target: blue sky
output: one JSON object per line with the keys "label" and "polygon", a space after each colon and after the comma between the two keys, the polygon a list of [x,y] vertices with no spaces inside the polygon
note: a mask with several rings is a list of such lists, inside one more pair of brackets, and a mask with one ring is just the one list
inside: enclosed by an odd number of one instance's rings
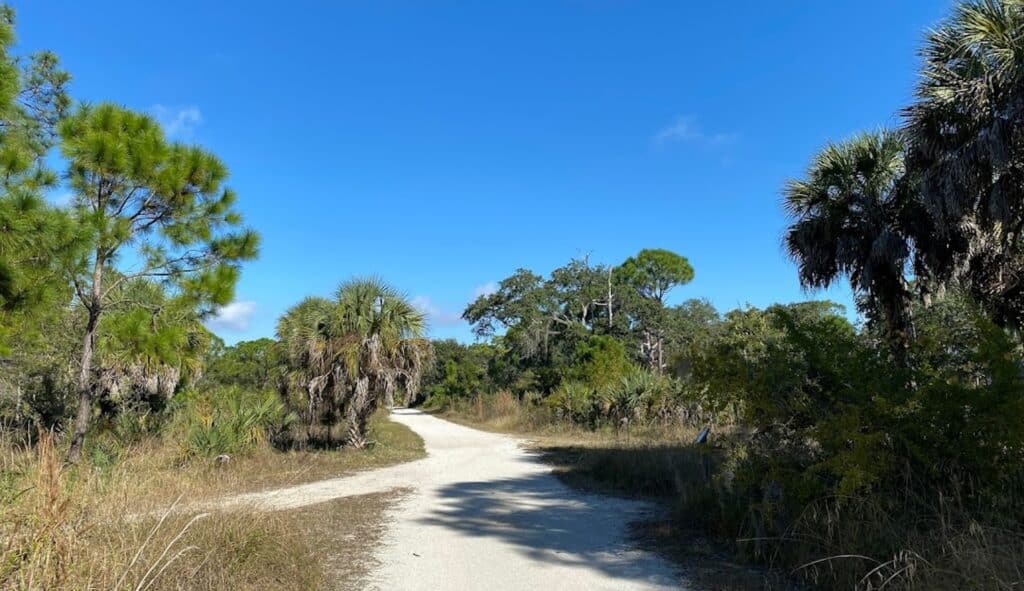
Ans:
{"label": "blue sky", "polygon": [[721,310],[824,296],[849,305],[848,288],[805,294],[779,245],[785,221],[779,203],[780,189],[826,141],[895,122],[895,114],[911,94],[923,31],[949,11],[949,1],[891,0],[696,3],[675,1],[563,0],[281,2],[74,2],[70,0],[16,0],[20,50],[53,49],[73,75],[73,95],[82,101],[112,100],[156,115],[176,139],[202,144],[227,161],[246,221],[263,235],[262,257],[245,268],[235,304],[213,328],[229,342],[271,335],[278,315],[307,294],[328,295],[346,276],[378,274],[409,294],[431,314],[433,336],[469,339],[469,328],[457,318],[469,299],[521,266],[543,273],[588,252],[592,261],[617,263],[644,247],[668,248],[689,257],[697,277],[673,297],[706,297]]}

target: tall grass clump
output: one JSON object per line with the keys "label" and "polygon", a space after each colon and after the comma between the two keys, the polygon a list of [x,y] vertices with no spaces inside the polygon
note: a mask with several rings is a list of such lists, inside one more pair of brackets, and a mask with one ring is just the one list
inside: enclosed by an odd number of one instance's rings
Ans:
{"label": "tall grass clump", "polygon": [[161,491],[144,491],[138,470],[115,469],[114,474],[102,474],[87,463],[66,467],[52,435],[43,432],[33,450],[6,450],[2,470],[19,475],[16,491],[7,490],[0,506],[0,589],[23,590],[79,589],[146,590],[196,589],[201,590],[258,590],[289,580],[289,588],[314,589],[323,577],[313,549],[286,515],[267,515],[256,521],[244,512],[206,514],[187,511],[188,498],[164,496],[160,513],[140,513],[133,499],[143,493],[154,495]]}

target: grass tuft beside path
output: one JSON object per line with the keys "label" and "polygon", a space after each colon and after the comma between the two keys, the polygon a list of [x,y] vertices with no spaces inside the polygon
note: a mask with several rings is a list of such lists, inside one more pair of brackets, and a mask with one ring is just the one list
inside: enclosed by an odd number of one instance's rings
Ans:
{"label": "grass tuft beside path", "polygon": [[[124,452],[115,462],[101,465],[86,462],[74,467],[64,466],[61,453],[47,436],[33,450],[3,449],[0,463],[0,590],[71,589],[241,591],[354,589],[368,564],[389,504],[398,499],[399,492],[337,500],[291,511],[254,514],[241,511],[201,513],[167,510],[221,495],[303,483],[416,459],[425,455],[422,439],[406,427],[379,416],[374,419],[370,449],[309,452],[279,452],[266,448],[221,464],[209,460],[181,462],[172,443],[147,442]],[[131,515],[152,515],[141,519]]]}

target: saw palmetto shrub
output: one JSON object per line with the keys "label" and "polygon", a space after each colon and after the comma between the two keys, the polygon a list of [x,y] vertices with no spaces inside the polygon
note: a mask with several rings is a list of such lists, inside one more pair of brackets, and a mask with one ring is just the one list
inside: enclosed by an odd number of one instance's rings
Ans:
{"label": "saw palmetto shrub", "polygon": [[200,392],[190,392],[182,395],[176,414],[183,437],[184,452],[188,455],[212,457],[223,454],[237,454],[252,450],[261,445],[275,440],[295,419],[275,392],[250,390],[237,387],[217,387]]}

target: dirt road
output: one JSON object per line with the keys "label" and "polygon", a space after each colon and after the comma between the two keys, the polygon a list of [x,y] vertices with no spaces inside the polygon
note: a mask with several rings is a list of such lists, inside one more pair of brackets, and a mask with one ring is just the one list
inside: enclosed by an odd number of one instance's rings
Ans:
{"label": "dirt road", "polygon": [[268,510],[298,507],[340,497],[403,488],[413,489],[390,512],[389,529],[375,555],[378,564],[369,578],[369,589],[384,591],[494,591],[533,590],[643,591],[687,588],[673,566],[658,557],[632,547],[627,539],[627,524],[653,510],[645,503],[579,492],[562,484],[546,466],[512,437],[478,431],[411,410],[396,410],[391,418],[415,430],[425,441],[428,457],[417,461],[336,479],[226,499],[224,505],[251,504]]}

